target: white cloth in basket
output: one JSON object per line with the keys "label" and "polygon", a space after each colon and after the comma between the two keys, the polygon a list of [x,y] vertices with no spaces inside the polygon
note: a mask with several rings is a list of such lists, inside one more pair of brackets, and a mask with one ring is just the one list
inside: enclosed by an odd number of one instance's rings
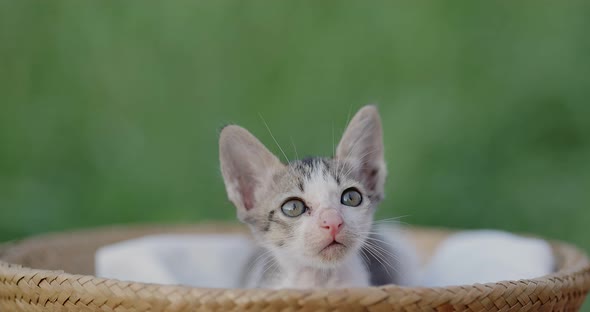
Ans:
{"label": "white cloth in basket", "polygon": [[111,278],[128,281],[191,286],[197,287],[230,288],[238,287],[243,266],[249,258],[254,248],[252,241],[243,235],[235,234],[161,234],[142,237],[125,241],[102,247],[95,254],[95,272],[98,277]]}
{"label": "white cloth in basket", "polygon": [[422,286],[448,286],[535,278],[554,272],[555,266],[554,259],[551,247],[546,241],[540,239],[524,237],[501,231],[485,230],[459,232],[449,237],[442,242],[435,251],[433,256],[423,271],[421,282]]}

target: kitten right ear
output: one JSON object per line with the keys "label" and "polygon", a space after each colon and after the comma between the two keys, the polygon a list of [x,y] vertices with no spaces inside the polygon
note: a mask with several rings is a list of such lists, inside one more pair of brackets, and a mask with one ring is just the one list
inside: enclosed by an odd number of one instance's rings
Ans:
{"label": "kitten right ear", "polygon": [[384,158],[383,136],[381,122],[377,108],[371,104],[360,109],[351,120],[336,150],[336,158],[344,159],[350,162],[354,169],[350,174],[358,179],[359,182],[363,183],[375,200],[380,201],[384,195],[384,187],[386,175],[386,166]]}
{"label": "kitten right ear", "polygon": [[221,130],[219,144],[219,150],[221,169],[228,196],[238,210],[238,216],[244,216],[244,213],[257,206],[257,194],[271,182],[273,173],[284,166],[277,157],[272,154],[263,144],[244,128],[234,125],[229,125]]}

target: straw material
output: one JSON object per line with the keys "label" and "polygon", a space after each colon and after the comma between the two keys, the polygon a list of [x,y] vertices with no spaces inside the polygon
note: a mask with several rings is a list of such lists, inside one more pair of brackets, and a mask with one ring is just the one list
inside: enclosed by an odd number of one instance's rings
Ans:
{"label": "straw material", "polygon": [[[243,231],[242,227],[222,225],[200,226],[189,227],[146,227],[112,228],[41,236],[0,248],[0,311],[220,311],[566,311],[578,311],[590,287],[590,266],[587,258],[575,247],[562,243],[552,243],[558,264],[556,273],[534,279],[453,287],[431,288],[412,288],[393,286],[341,289],[291,290],[241,289],[208,289],[127,282],[91,276],[94,266],[93,259],[95,250],[103,245],[148,234],[163,233],[185,233],[238,232]],[[439,230],[409,229],[410,233],[423,256],[428,256],[433,249],[448,232]]]}

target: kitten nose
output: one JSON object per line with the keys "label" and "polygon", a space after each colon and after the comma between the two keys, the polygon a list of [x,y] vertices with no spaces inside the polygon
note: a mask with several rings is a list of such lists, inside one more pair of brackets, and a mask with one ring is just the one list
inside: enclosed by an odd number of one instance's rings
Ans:
{"label": "kitten nose", "polygon": [[333,209],[326,209],[321,212],[319,216],[320,227],[327,230],[334,239],[342,227],[344,222],[340,214],[337,210]]}

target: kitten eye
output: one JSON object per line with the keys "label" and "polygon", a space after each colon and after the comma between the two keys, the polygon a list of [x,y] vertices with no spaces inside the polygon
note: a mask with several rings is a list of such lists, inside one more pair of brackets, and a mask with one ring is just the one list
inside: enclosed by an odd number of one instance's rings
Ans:
{"label": "kitten eye", "polygon": [[341,198],[341,202],[342,204],[347,206],[356,207],[360,205],[363,199],[361,194],[357,189],[353,188],[349,188],[344,191]]}
{"label": "kitten eye", "polygon": [[282,213],[289,217],[297,217],[301,215],[305,212],[307,208],[302,200],[296,199],[291,199],[284,203],[281,207]]}

